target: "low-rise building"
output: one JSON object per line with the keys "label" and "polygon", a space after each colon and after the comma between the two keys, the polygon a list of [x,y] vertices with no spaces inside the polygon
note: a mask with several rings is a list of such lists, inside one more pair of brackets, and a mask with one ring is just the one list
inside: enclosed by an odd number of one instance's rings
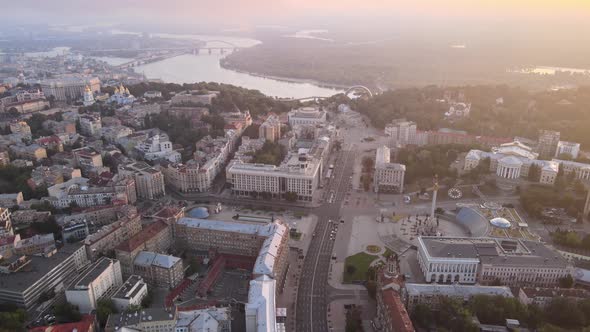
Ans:
{"label": "low-rise building", "polygon": [[10,149],[15,156],[17,158],[34,161],[39,161],[43,159],[47,158],[47,153],[46,149],[37,144],[27,145],[19,144],[17,145],[10,145]]}
{"label": "low-rise building", "polygon": [[559,141],[557,147],[555,155],[555,158],[559,158],[561,157],[559,156],[564,154],[568,155],[573,159],[577,159],[580,151],[580,143],[571,142],[563,141]]}
{"label": "low-rise building", "polygon": [[29,139],[29,141],[32,137],[31,129],[29,125],[26,122],[22,121],[14,121],[16,122],[12,122],[9,124],[10,132],[14,134],[19,134]]}
{"label": "low-rise building", "polygon": [[0,207],[10,208],[16,205],[20,205],[24,200],[22,192],[17,192],[19,193],[14,193],[0,194]]}
{"label": "low-rise building", "polygon": [[119,262],[115,260],[106,257],[102,257],[78,277],[74,281],[72,285],[65,291],[66,299],[69,303],[77,306],[81,313],[90,313],[96,309],[97,301],[104,297],[113,293],[120,287],[123,281]]}
{"label": "low-rise building", "polygon": [[48,326],[40,326],[31,328],[27,331],[32,332],[68,332],[72,331],[81,332],[97,332],[99,331],[95,316],[90,314],[88,315],[82,315],[82,319],[80,321],[71,323],[55,324]]}
{"label": "low-rise building", "polygon": [[147,284],[143,280],[140,276],[136,275],[131,275],[121,286],[114,294],[111,298],[116,307],[119,312],[124,312],[131,306],[140,306],[143,299],[147,296],[148,290]]}
{"label": "low-rise building", "polygon": [[112,143],[116,143],[120,138],[128,136],[132,134],[133,130],[130,128],[125,126],[119,125],[115,126],[102,127],[101,131],[101,135],[107,142]]}
{"label": "low-rise building", "polygon": [[208,91],[192,90],[190,91],[183,91],[176,94],[171,98],[172,105],[211,105],[213,99],[217,97],[219,93],[218,91]]}
{"label": "low-rise building", "polygon": [[375,170],[373,178],[374,182],[374,188],[375,192],[389,192],[402,193],[403,191],[405,172],[406,168],[404,164],[392,163],[390,160],[390,149],[385,146],[381,146],[376,151]]}
{"label": "low-rise building", "polygon": [[466,285],[456,284],[424,284],[406,283],[403,289],[403,297],[406,302],[406,306],[411,313],[417,304],[427,305],[432,310],[438,310],[441,300],[445,298],[457,299],[460,303],[466,303],[473,297],[478,295],[501,296],[509,298],[513,297],[511,290],[505,286]]}
{"label": "low-rise building", "polygon": [[405,146],[409,144],[417,144],[417,126],[415,122],[404,119],[395,119],[390,123],[386,125],[384,130],[384,134],[391,137],[391,146]]}
{"label": "low-rise building", "polygon": [[72,151],[74,159],[75,165],[81,169],[85,174],[89,172],[93,169],[103,166],[103,162],[101,154],[93,148],[89,147],[82,147]]}
{"label": "low-rise building", "polygon": [[23,210],[18,210],[11,212],[11,220],[13,225],[26,225],[30,224],[34,222],[44,222],[48,220],[52,215],[50,211],[40,211],[25,209],[21,209]]}
{"label": "low-rise building", "polygon": [[59,165],[48,166],[40,166],[33,169],[31,173],[31,177],[26,183],[34,190],[40,187],[49,187],[63,182],[69,180],[73,178],[81,177],[81,173],[79,169],[75,169],[71,167],[67,166]]}
{"label": "low-rise building", "polygon": [[231,332],[231,309],[228,307],[211,307],[209,308],[187,311],[179,311],[176,325],[175,332],[188,332],[199,331],[222,332]]}
{"label": "low-rise building", "polygon": [[159,91],[155,90],[145,91],[143,97],[147,99],[160,98],[162,97],[162,93]]}
{"label": "low-rise building", "polygon": [[161,308],[146,308],[139,311],[135,314],[122,313],[118,314],[111,314],[108,319],[104,329],[105,332],[135,331],[154,332],[176,332],[175,327],[177,320],[177,315],[176,308],[171,309]]}
{"label": "low-rise building", "polygon": [[154,287],[161,288],[171,289],[175,287],[181,282],[184,277],[184,272],[183,263],[181,259],[177,257],[146,251],[141,251],[135,258],[133,267],[134,273],[140,276],[150,285]]}
{"label": "low-rise building", "polygon": [[590,298],[590,292],[583,289],[551,288],[529,287],[523,287],[519,289],[518,298],[521,303],[525,305],[531,305],[533,304],[541,308],[545,308],[554,298],[566,298],[578,301]]}
{"label": "low-rise building", "polygon": [[90,233],[88,223],[84,222],[77,223],[73,223],[62,226],[62,239],[70,243],[76,242],[85,239]]}
{"label": "low-rise building", "polygon": [[16,255],[32,255],[45,254],[54,251],[56,248],[54,236],[51,232],[50,234],[39,235],[35,235],[29,238],[23,239],[15,243],[14,250]]}

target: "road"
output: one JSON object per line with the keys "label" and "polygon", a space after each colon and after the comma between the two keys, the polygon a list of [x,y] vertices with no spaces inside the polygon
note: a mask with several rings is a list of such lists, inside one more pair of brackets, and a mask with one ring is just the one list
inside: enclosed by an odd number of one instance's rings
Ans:
{"label": "road", "polygon": [[312,240],[303,263],[297,297],[296,324],[296,331],[300,332],[309,331],[318,332],[329,331],[327,320],[327,313],[329,302],[329,291],[328,278],[335,237],[332,232],[334,228],[339,226],[341,206],[347,192],[351,186],[351,179],[356,149],[351,145],[348,150],[339,151],[336,158],[333,178],[326,188],[329,197],[324,204],[313,210],[318,219]]}

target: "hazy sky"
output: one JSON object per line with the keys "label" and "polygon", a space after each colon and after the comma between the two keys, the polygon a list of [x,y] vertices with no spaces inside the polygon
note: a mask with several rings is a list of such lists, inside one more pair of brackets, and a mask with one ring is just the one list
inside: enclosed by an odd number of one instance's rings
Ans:
{"label": "hazy sky", "polygon": [[23,23],[52,23],[67,22],[88,23],[88,19],[108,21],[118,23],[126,20],[135,22],[150,21],[185,23],[193,23],[204,20],[227,24],[244,25],[279,23],[286,20],[291,21],[311,16],[337,18],[378,15],[383,17],[392,16],[406,16],[446,18],[495,18],[499,17],[545,19],[590,20],[590,0],[355,0],[165,0],[20,0],[3,3],[0,18]]}

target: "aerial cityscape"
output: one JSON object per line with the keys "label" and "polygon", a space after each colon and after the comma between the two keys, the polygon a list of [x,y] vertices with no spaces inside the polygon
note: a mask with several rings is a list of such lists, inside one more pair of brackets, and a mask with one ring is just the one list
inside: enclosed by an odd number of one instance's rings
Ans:
{"label": "aerial cityscape", "polygon": [[229,0],[211,3],[198,0],[77,2],[25,0],[4,5],[0,17],[0,332],[242,332],[586,331],[590,329],[590,131],[590,6],[584,2],[423,0],[391,2]]}

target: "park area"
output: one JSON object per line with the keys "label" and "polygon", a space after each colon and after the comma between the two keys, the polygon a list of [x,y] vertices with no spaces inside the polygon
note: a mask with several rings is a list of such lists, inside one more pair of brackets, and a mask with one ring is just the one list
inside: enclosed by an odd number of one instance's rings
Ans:
{"label": "park area", "polygon": [[372,262],[376,260],[378,256],[368,254],[364,252],[361,252],[346,258],[343,279],[343,283],[352,283],[356,281],[363,281],[367,279],[367,273]]}

